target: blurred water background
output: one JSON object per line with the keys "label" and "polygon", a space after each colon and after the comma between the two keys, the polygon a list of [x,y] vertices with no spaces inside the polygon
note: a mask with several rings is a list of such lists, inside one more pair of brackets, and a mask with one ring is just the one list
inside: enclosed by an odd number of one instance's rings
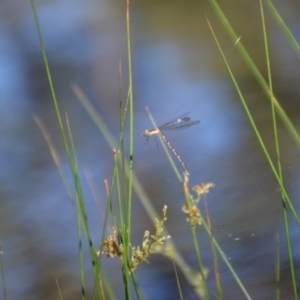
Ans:
{"label": "blurred water background", "polygon": [[[202,123],[184,131],[165,133],[191,171],[190,186],[202,182],[214,182],[216,186],[207,197],[215,235],[253,299],[275,299],[275,264],[276,234],[281,234],[282,295],[285,300],[292,296],[288,259],[285,248],[280,191],[239,100],[206,22],[206,15],[216,31],[268,147],[274,149],[269,102],[247,68],[207,1],[131,1],[131,26],[135,112],[135,144],[134,169],[155,208],[160,212],[164,204],[169,205],[167,226],[179,250],[191,266],[197,266],[189,228],[180,209],[185,198],[160,144],[153,138],[146,144],[141,134],[145,128],[152,128],[144,107],[149,107],[157,123],[161,124],[189,110],[192,119],[200,119]],[[57,299],[58,295],[55,279],[59,281],[64,299],[80,299],[80,286],[76,216],[42,135],[33,119],[33,114],[39,116],[49,131],[62,158],[65,171],[69,174],[65,155],[42,59],[32,12],[29,1],[2,0],[0,7],[0,135],[0,181],[1,187],[0,234],[8,295],[8,299]],[[111,150],[72,92],[70,87],[73,82],[84,90],[117,139],[119,124],[119,65],[121,60],[123,78],[123,100],[127,93],[127,54],[125,12],[125,1],[49,1],[35,1],[55,86],[62,112],[69,115],[82,172],[89,217],[95,245],[100,241],[106,197],[103,181],[111,177],[113,161]],[[300,125],[300,110],[299,59],[268,12],[267,21],[275,93],[297,129]],[[244,44],[263,73],[266,69],[258,1],[225,0],[221,5]],[[176,299],[178,295],[172,262],[156,254],[150,260],[151,264],[142,264],[137,271],[139,283],[147,299]],[[282,150],[283,172],[287,188],[299,212],[299,150],[279,120],[279,134]],[[134,203],[133,242],[140,245],[144,230],[154,227],[136,198]],[[300,3],[275,2],[295,36],[299,35]],[[244,299],[228,269],[221,263],[221,278],[223,282],[225,299]],[[117,260],[103,259],[119,299],[123,299],[122,279]],[[204,265],[212,271],[211,249],[206,234],[198,230]],[[298,226],[291,219],[290,223],[297,271],[299,276],[300,251]],[[96,205],[86,179],[91,177],[98,189],[102,206]],[[182,277],[184,299],[196,299],[194,292]],[[209,272],[209,290],[215,290],[214,274]],[[92,272],[87,265],[87,274]]]}

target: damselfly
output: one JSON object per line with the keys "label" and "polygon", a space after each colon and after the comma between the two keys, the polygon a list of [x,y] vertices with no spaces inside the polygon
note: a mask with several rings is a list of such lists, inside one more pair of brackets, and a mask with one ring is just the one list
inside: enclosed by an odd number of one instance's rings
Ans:
{"label": "damselfly", "polygon": [[185,164],[175,149],[170,143],[162,132],[162,131],[167,130],[180,130],[188,128],[199,123],[201,121],[197,120],[191,120],[191,118],[187,116],[190,113],[188,112],[184,114],[160,126],[156,128],[149,130],[148,129],[144,130],[143,135],[147,137],[147,142],[150,137],[150,136],[158,134],[161,136],[164,141],[173,152],[179,161],[182,165],[184,169],[186,174],[189,175],[189,172]]}

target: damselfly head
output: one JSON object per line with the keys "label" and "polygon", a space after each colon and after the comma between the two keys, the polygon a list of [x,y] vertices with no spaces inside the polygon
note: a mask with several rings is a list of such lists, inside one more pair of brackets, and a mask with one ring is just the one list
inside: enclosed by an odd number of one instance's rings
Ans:
{"label": "damselfly head", "polygon": [[149,130],[147,129],[145,129],[143,133],[143,136],[149,136]]}

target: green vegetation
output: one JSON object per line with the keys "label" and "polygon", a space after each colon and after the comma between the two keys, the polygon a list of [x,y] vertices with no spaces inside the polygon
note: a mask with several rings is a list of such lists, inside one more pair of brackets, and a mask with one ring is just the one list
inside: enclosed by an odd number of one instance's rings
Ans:
{"label": "green vegetation", "polygon": [[[82,243],[88,243],[90,258],[93,267],[94,281],[93,299],[116,299],[113,289],[108,279],[102,262],[103,258],[119,259],[123,279],[124,299],[143,299],[143,293],[139,289],[135,271],[141,263],[149,263],[149,256],[158,253],[174,262],[174,273],[178,286],[178,298],[183,298],[178,270],[182,273],[200,299],[224,299],[223,292],[222,275],[219,268],[219,259],[227,266],[243,294],[245,299],[252,299],[251,295],[234,269],[214,236],[206,200],[207,195],[212,188],[216,188],[213,183],[201,183],[190,188],[188,175],[182,176],[178,171],[171,155],[163,140],[161,142],[181,186],[185,198],[182,208],[182,218],[186,218],[193,241],[194,252],[197,259],[197,266],[190,267],[178,251],[167,229],[167,206],[162,206],[160,215],[156,212],[134,172],[134,92],[134,84],[132,77],[131,37],[129,0],[127,0],[126,23],[129,75],[128,98],[125,104],[122,100],[122,86],[120,80],[120,134],[117,141],[112,135],[101,117],[78,86],[72,85],[73,92],[105,138],[113,153],[114,160],[112,176],[107,187],[107,202],[103,227],[101,245],[95,245],[92,240],[89,221],[87,215],[75,145],[72,136],[72,130],[67,117],[64,119],[61,113],[53,84],[42,35],[34,2],[31,0],[32,7],[44,62],[59,125],[74,184],[73,189],[66,186],[76,212],[78,224],[79,258],[81,274],[82,299],[87,299],[86,293],[85,262],[82,249]],[[236,91],[269,165],[278,183],[283,203],[282,215],[284,219],[286,246],[289,255],[291,279],[293,288],[294,299],[298,299],[297,280],[295,272],[295,258],[292,252],[292,245],[288,210],[292,213],[293,221],[300,225],[299,217],[285,185],[282,172],[281,151],[277,125],[279,117],[296,143],[300,147],[300,136],[280,104],[280,100],[273,94],[271,70],[272,64],[269,57],[268,30],[265,20],[265,9],[273,16],[292,47],[300,54],[300,48],[295,38],[280,16],[280,14],[269,0],[264,1],[260,0],[261,24],[261,32],[264,42],[267,79],[263,76],[219,5],[220,1],[208,0],[238,51],[246,63],[249,70],[260,86],[270,104],[270,111],[272,115],[274,137],[275,161],[272,157],[258,128],[236,77],[218,40],[218,34],[207,17],[207,23]],[[145,227],[143,240],[140,245],[133,245],[131,241],[131,232],[133,224],[132,208],[133,204],[133,194],[137,195],[157,230],[153,233]],[[204,229],[210,241],[216,286],[216,290],[212,292],[208,287],[206,262],[202,259],[200,244],[196,232]],[[37,122],[43,132],[63,181],[66,182],[57,153],[39,119],[35,117]],[[276,299],[280,299],[280,256],[279,247],[273,251],[277,261],[274,279],[277,283]],[[127,117],[129,121],[129,142],[123,140]],[[114,226],[112,234],[108,234],[108,219],[113,219]],[[204,203],[205,214],[200,210],[199,203]],[[5,287],[2,295],[7,299]],[[124,148],[129,143],[129,149]],[[64,299],[61,293],[59,298]],[[150,117],[154,125],[154,120]],[[69,190],[74,190],[74,194]]]}

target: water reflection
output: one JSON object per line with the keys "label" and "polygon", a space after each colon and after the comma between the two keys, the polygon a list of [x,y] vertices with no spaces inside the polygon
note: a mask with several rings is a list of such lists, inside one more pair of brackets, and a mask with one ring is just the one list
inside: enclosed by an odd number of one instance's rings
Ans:
{"label": "water reflection", "polygon": [[[268,299],[274,292],[275,233],[279,230],[281,242],[283,238],[280,192],[237,97],[206,25],[203,11],[211,11],[202,3],[191,3],[183,8],[179,2],[171,6],[164,4],[148,7],[146,3],[132,6],[132,25],[134,92],[136,101],[135,138],[135,166],[137,175],[158,212],[165,203],[169,206],[168,227],[176,244],[191,266],[196,264],[189,229],[181,212],[182,191],[160,145],[153,140],[146,144],[141,134],[145,128],[152,127],[144,108],[148,106],[158,124],[166,122],[176,116],[190,110],[193,118],[202,120],[200,125],[183,132],[167,133],[167,137],[186,163],[191,173],[191,185],[201,182],[214,182],[216,187],[207,198],[215,234],[222,247],[254,299]],[[58,279],[65,299],[76,299],[80,297],[76,220],[74,210],[51,158],[46,144],[32,118],[32,112],[38,114],[48,128],[63,159],[63,168],[68,170],[40,52],[30,7],[25,7],[23,16],[15,16],[19,4],[7,2],[4,7],[13,8],[1,26],[1,105],[1,131],[4,142],[0,145],[2,198],[1,205],[1,242],[4,252],[5,272],[9,298],[52,299],[58,294],[54,278]],[[49,2],[37,5],[54,81],[63,112],[69,113],[81,166],[91,228],[95,244],[99,243],[102,227],[105,196],[104,179],[110,178],[113,160],[111,151],[71,92],[70,85],[73,81],[80,85],[90,97],[114,134],[118,138],[119,78],[119,59],[123,67],[123,95],[126,96],[126,47],[124,6],[114,6],[113,2],[91,4],[87,7],[78,1]],[[173,299],[178,296],[172,263],[157,255],[151,259],[151,265],[144,265],[137,271],[141,286],[149,299]],[[270,131],[269,105],[248,76],[248,71],[238,58],[234,47],[224,35],[223,42],[227,42],[229,57],[240,79],[268,147],[274,147]],[[263,52],[256,46],[257,28],[248,25],[257,22],[256,7],[249,1],[250,13],[243,6],[228,11],[241,28],[248,28],[242,36],[259,62],[264,62]],[[283,144],[282,152],[289,191],[295,196],[298,191],[297,180],[298,166],[293,142],[279,123],[279,129]],[[140,243],[144,230],[153,226],[140,204],[136,204],[133,236],[135,245]],[[242,297],[227,269],[221,263],[221,269],[225,298],[236,299]],[[205,264],[211,269],[211,251],[208,237],[200,229],[199,238]],[[116,275],[117,263],[104,260],[114,287],[118,291],[122,278]],[[100,195],[100,208],[94,203],[85,175],[91,174]],[[297,82],[287,104],[291,111],[297,111]],[[183,285],[185,299],[194,299],[195,295],[188,285]],[[215,290],[213,274],[209,273],[210,290]],[[286,253],[283,253],[282,264],[287,265]],[[285,84],[277,89],[285,95]],[[124,298],[121,288],[117,293],[119,299]],[[298,115],[293,113],[294,121],[298,122]],[[288,287],[288,281],[282,285]]]}

